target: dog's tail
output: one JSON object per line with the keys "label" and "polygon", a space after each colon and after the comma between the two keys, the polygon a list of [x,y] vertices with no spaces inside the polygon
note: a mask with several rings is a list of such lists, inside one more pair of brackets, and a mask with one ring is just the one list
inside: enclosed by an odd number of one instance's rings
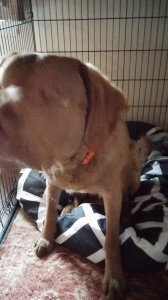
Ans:
{"label": "dog's tail", "polygon": [[141,168],[142,169],[145,164],[152,149],[152,145],[150,140],[147,136],[143,136],[137,141],[136,146],[137,155]]}

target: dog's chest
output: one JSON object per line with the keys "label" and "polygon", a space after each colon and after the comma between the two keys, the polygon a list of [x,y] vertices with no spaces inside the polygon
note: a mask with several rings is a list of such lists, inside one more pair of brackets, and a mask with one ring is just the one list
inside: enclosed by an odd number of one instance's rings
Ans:
{"label": "dog's chest", "polygon": [[97,164],[80,165],[72,166],[67,168],[67,166],[62,164],[58,162],[46,171],[47,175],[47,176],[51,183],[56,185],[63,189],[68,191],[70,193],[78,192],[83,193],[93,192],[92,191],[96,181],[99,179],[100,175],[99,168],[95,165]]}
{"label": "dog's chest", "polygon": [[65,190],[70,193],[80,192],[81,193],[85,193],[89,192],[91,184],[90,183],[90,177],[88,173],[88,175],[84,172],[78,170],[74,170],[74,172],[66,172],[61,175],[61,176],[56,178],[57,182],[58,185]]}
{"label": "dog's chest", "polygon": [[98,193],[95,191],[97,184],[103,182],[103,178],[106,170],[110,168],[110,159],[104,155],[100,157],[97,153],[87,164],[83,164],[81,160],[82,159],[67,160],[62,163],[58,161],[51,166],[47,171],[47,174],[52,184],[55,184],[61,188],[70,192],[71,193],[77,192],[84,193]]}

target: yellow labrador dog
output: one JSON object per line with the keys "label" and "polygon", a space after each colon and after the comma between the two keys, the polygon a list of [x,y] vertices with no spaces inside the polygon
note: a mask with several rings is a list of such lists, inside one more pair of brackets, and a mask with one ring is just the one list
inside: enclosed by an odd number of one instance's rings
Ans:
{"label": "yellow labrador dog", "polygon": [[105,244],[106,258],[103,288],[106,299],[121,299],[125,288],[125,283],[120,258],[119,225],[120,214],[123,196],[127,196],[135,192],[139,186],[140,170],[140,165],[136,157],[135,147],[129,137],[124,120],[125,115],[128,109],[124,96],[119,89],[113,86],[111,82],[94,67],[84,64],[77,59],[35,54],[14,54],[3,61],[0,68],[0,160],[15,163],[22,163],[32,168],[43,171],[47,180],[46,196],[47,200],[47,213],[44,227],[41,236],[35,246],[36,254],[40,257],[52,251],[54,242],[57,214],[57,203],[62,188],[75,192],[97,194],[103,198],[106,216],[106,240]]}

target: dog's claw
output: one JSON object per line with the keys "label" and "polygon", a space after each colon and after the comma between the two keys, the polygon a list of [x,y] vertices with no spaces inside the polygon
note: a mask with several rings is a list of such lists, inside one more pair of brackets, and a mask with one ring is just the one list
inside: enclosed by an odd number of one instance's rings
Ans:
{"label": "dog's claw", "polygon": [[109,300],[117,300],[122,298],[122,296],[121,289],[120,289],[118,281],[115,279],[110,279],[109,282],[106,293],[106,299]]}
{"label": "dog's claw", "polygon": [[118,280],[114,278],[109,278],[109,280],[108,281],[104,283],[104,288],[105,300],[119,300],[123,299],[123,290],[121,286],[120,285]]}
{"label": "dog's claw", "polygon": [[50,253],[51,252],[52,252],[54,246],[53,242],[50,241],[44,238],[40,237],[38,241],[35,244],[35,252],[38,257],[42,257]]}

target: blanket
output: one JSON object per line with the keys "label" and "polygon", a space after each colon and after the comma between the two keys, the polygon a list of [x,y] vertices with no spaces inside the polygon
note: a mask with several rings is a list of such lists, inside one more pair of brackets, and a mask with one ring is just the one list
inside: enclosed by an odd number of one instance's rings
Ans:
{"label": "blanket", "polygon": [[[136,139],[142,135],[147,134],[152,143],[152,150],[142,171],[140,187],[134,196],[130,198],[131,208],[131,224],[124,227],[121,223],[120,232],[121,252],[124,271],[128,273],[143,271],[168,269],[168,132],[162,130],[149,124],[130,122],[128,126],[131,138]],[[104,245],[106,230],[106,220],[103,206],[90,203],[83,203],[71,212],[64,215],[59,215],[57,225],[57,233],[55,241],[86,257],[93,262],[100,265],[104,265],[105,257]],[[39,230],[41,231],[44,223],[46,212],[46,204],[43,196],[46,186],[43,173],[27,168],[21,170],[18,181],[17,198],[23,210],[29,214],[36,223]],[[59,214],[65,206],[73,201],[73,196],[65,192],[67,191],[62,191],[59,202],[58,208]]]}

